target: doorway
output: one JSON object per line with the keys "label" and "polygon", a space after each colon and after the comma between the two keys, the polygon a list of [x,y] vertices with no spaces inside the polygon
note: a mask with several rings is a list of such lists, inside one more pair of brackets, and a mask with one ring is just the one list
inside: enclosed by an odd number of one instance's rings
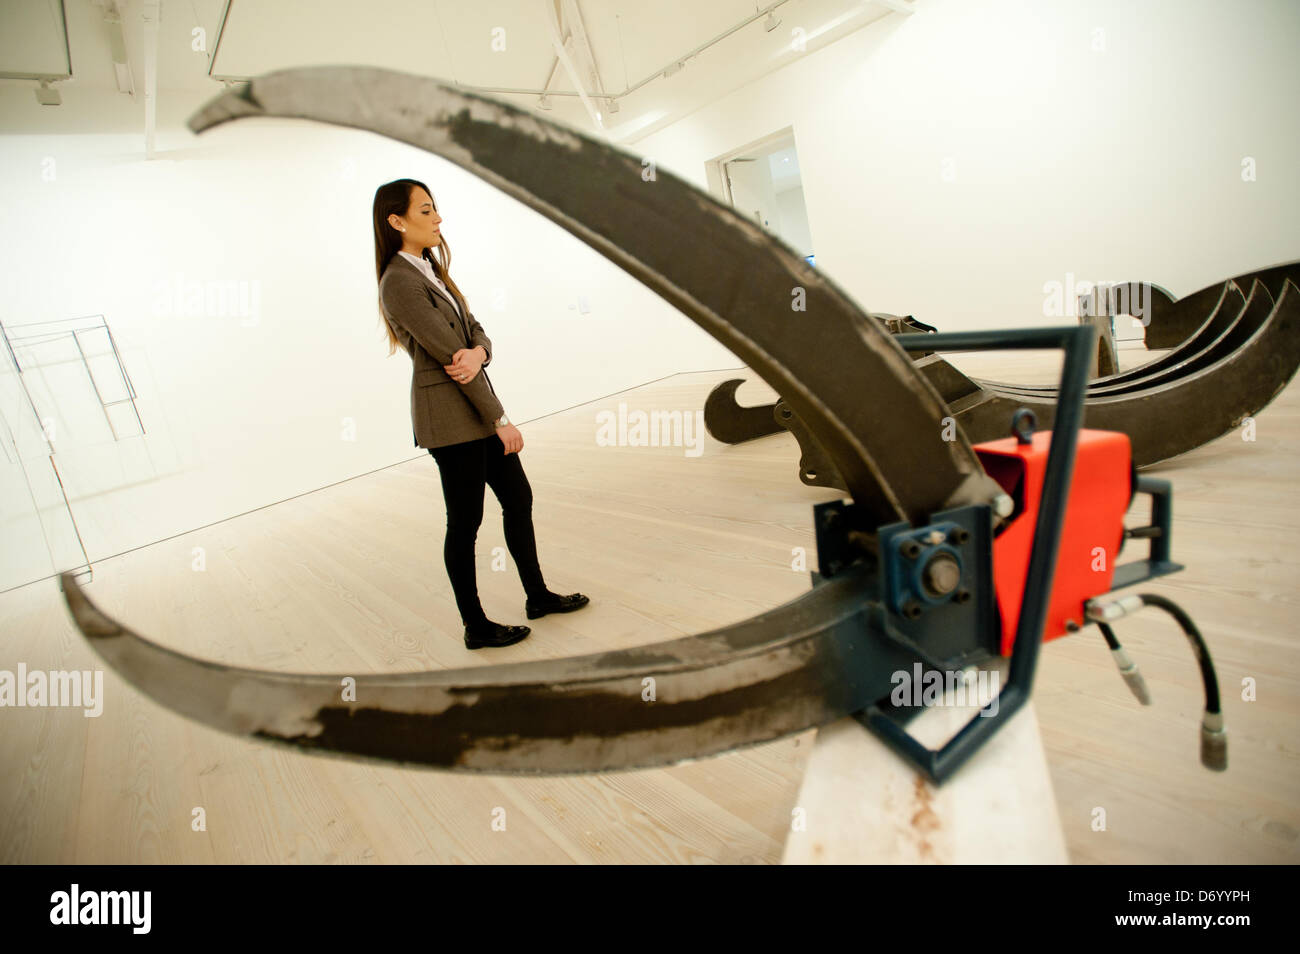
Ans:
{"label": "doorway", "polygon": [[816,262],[805,202],[799,161],[792,130],[788,129],[715,159],[710,165],[710,182],[725,201],[765,230],[779,238],[812,265]]}

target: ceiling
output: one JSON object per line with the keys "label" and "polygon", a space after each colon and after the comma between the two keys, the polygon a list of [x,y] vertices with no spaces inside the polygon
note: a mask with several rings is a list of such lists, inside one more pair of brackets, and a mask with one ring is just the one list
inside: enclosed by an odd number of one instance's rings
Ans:
{"label": "ceiling", "polygon": [[78,130],[77,94],[81,89],[116,90],[129,102],[141,103],[152,71],[157,93],[189,92],[199,102],[235,82],[273,70],[314,65],[368,65],[431,76],[514,103],[618,141],[635,140],[740,87],[885,16],[910,14],[911,0],[565,0],[366,0],[5,0],[0,5],[0,85],[35,89],[43,76],[60,92],[62,106],[39,106],[33,96],[32,109],[67,111],[67,131]]}

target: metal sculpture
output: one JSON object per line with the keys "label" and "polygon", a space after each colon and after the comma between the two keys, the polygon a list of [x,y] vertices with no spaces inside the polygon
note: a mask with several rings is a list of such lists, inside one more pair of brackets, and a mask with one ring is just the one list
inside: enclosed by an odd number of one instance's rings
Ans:
{"label": "metal sculpture", "polygon": [[[1134,491],[1167,500],[1169,488],[1138,484],[1109,495],[1104,519],[1071,502],[1071,484],[1094,329],[1083,327],[972,335],[889,335],[830,280],[754,225],[692,186],[630,154],[497,101],[457,91],[433,80],[379,69],[328,67],[272,72],[209,103],[189,123],[196,133],[245,116],[301,118],[364,129],[428,150],[472,172],[569,231],[657,292],[756,369],[809,427],[853,498],[814,507],[819,562],[811,591],[746,621],[678,640],[590,656],[451,671],[359,676],[288,674],[228,666],[173,651],[132,631],[96,606],[70,573],[60,578],[71,616],[90,644],[124,679],[164,707],[218,729],[317,753],[465,771],[555,774],[658,766],[772,740],[852,713],[934,781],[946,778],[1021,707],[1030,694],[1040,640],[1086,625],[1117,605],[1099,600],[1110,588],[1170,572],[1168,525],[1148,527],[1151,552],[1145,560],[1081,579],[1075,567],[1055,581],[1058,550],[1081,527],[1116,555],[1123,538],[1122,513]],[[1052,433],[1032,436],[1021,419],[1015,445],[976,448],[960,430],[948,434],[943,396],[906,351],[1051,346],[1066,350]],[[899,671],[948,671],[1009,653],[1011,679],[991,706],[939,750],[924,749],[903,730],[907,713],[886,703]],[[1104,448],[1110,476],[1128,473],[1127,442],[1089,435],[1085,446]],[[788,301],[801,288],[808,307],[793,323]],[[1006,476],[1018,466],[1025,470],[1015,485]]]}
{"label": "metal sculpture", "polygon": [[[1300,262],[1239,276],[1176,301],[1161,295],[1150,296],[1153,316],[1147,333],[1163,321],[1183,327],[1199,316],[1190,334],[1171,351],[1137,368],[1093,379],[1087,387],[1084,426],[1121,431],[1131,438],[1135,463],[1142,467],[1182,454],[1232,431],[1265,408],[1291,380],[1300,364]],[[1003,434],[1007,414],[1022,406],[1032,409],[1043,426],[1050,426],[1057,390],[1050,386],[1029,386],[967,377],[940,356],[928,355],[917,360],[917,368],[937,389],[963,431],[975,443]],[[786,428],[797,438],[801,449],[800,478],[806,484],[844,489],[844,480],[795,409],[782,399],[772,405],[741,407],[733,398],[742,378],[719,383],[705,404],[705,423],[715,438],[734,444]]]}

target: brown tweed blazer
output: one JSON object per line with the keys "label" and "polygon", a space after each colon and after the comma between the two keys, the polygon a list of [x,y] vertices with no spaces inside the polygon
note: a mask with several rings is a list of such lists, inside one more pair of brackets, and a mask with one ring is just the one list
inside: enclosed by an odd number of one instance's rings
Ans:
{"label": "brown tweed blazer", "polygon": [[443,370],[457,350],[482,346],[491,360],[491,342],[462,299],[460,303],[464,319],[447,297],[417,267],[400,254],[394,252],[379,282],[379,299],[384,316],[413,361],[411,409],[415,447],[432,448],[474,440],[495,434],[494,422],[505,413],[489,381],[485,367],[467,384],[458,383]]}

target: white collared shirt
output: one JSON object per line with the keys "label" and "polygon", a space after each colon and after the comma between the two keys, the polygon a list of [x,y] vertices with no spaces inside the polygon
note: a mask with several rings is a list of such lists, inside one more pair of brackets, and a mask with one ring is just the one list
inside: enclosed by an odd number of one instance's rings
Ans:
{"label": "white collared shirt", "polygon": [[427,259],[413,255],[403,250],[398,250],[400,254],[422,271],[425,276],[438,288],[453,305],[459,315],[461,312],[455,296],[451,294],[444,284],[437,276]]}

